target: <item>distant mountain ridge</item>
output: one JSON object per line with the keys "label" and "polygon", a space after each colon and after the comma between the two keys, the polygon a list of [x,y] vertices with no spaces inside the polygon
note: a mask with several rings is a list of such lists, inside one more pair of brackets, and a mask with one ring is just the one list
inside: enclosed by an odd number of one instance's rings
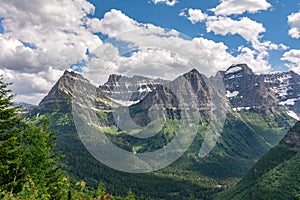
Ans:
{"label": "distant mountain ridge", "polygon": [[271,107],[273,111],[276,110],[278,105],[282,105],[286,106],[290,110],[289,114],[296,118],[295,114],[299,116],[300,112],[300,76],[294,72],[280,72],[268,74],[262,74],[260,75],[254,74],[252,70],[245,64],[239,64],[237,65],[233,65],[226,70],[227,71],[220,72],[223,76],[224,83],[227,90],[227,95],[234,110],[248,110],[252,108],[260,108],[266,106]]}
{"label": "distant mountain ridge", "polygon": [[[230,103],[231,107],[234,111],[254,109],[262,110],[268,110],[272,112],[278,111],[278,106],[287,106],[289,115],[297,119],[300,114],[300,75],[293,72],[281,72],[269,74],[264,74],[260,75],[254,74],[252,70],[245,64],[231,65],[226,71],[220,71],[226,90],[226,96]],[[159,79],[153,79],[141,76],[128,77],[114,74],[109,76],[108,80],[105,84],[93,89],[103,96],[105,96],[115,102],[126,106],[137,103],[146,97],[148,93],[154,90],[160,85],[168,84],[170,81]],[[86,79],[80,74],[73,72],[65,71],[64,75],[59,80],[46,97],[42,99],[38,107],[38,110],[43,108],[43,105],[51,102],[55,103],[64,102],[68,99],[63,96],[72,94],[72,85],[77,79],[91,87],[95,87]],[[204,76],[195,69],[185,75],[186,77],[194,74],[199,74],[197,80],[203,79]],[[192,87],[199,87],[198,81],[190,83]],[[200,84],[205,85],[205,81],[202,80]],[[205,91],[202,96],[209,95]]]}
{"label": "distant mountain ridge", "polygon": [[[127,192],[124,188],[136,188],[135,193],[142,198],[146,192],[150,197],[164,199],[172,199],[171,195],[179,195],[173,198],[185,199],[192,189],[197,199],[211,199],[211,195],[228,187],[233,181],[242,176],[252,167],[256,160],[279,142],[294,122],[287,114],[293,108],[285,108],[280,102],[272,88],[279,87],[278,84],[272,87],[265,83],[263,75],[256,75],[246,64],[232,65],[228,70],[218,73],[220,80],[225,87],[223,93],[206,84],[213,81],[214,77],[208,78],[194,69],[178,77],[174,81],[156,80],[140,76],[128,77],[117,75],[111,75],[106,83],[101,86],[95,86],[78,73],[66,71],[40,103],[30,114],[31,117],[46,114],[50,116],[50,127],[57,135],[57,150],[62,152],[65,156],[65,161],[68,172],[78,179],[84,179],[91,185],[96,186],[99,180],[105,180],[110,191],[121,195]],[[72,103],[77,103],[80,107],[82,102],[71,102],[75,94],[85,95],[85,100],[89,101],[91,106],[83,108],[95,113],[101,123],[98,127],[111,141],[124,150],[131,152],[150,152],[164,147],[176,134],[180,112],[178,108],[181,98],[178,94],[187,94],[185,100],[184,104],[199,110],[201,114],[201,119],[195,140],[188,151],[177,161],[167,168],[148,175],[130,176],[106,167],[90,155],[79,139],[74,122],[74,118],[72,114]],[[166,109],[169,117],[166,121],[162,130],[156,135],[148,140],[140,140],[127,134],[123,129],[117,126],[113,112],[117,109],[130,109],[130,118],[143,127],[151,121],[148,115],[148,109],[157,104],[162,104]],[[210,121],[211,98],[217,97],[231,106],[228,110],[227,116],[221,136],[216,145],[208,155],[201,160],[198,155],[199,150],[207,133],[206,128]],[[149,181],[162,188],[161,192],[148,187]],[[166,187],[163,183],[172,181],[171,187]],[[190,100],[188,94],[194,94]],[[216,96],[210,96],[216,91]],[[176,183],[183,181],[184,185]],[[289,99],[297,95],[293,94]],[[190,187],[184,187],[185,183]]]}

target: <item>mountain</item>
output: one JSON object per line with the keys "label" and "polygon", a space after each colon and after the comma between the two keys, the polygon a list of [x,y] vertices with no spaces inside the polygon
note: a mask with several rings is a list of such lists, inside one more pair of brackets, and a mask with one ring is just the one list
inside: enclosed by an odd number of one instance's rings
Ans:
{"label": "mountain", "polygon": [[226,70],[225,72],[221,72],[223,76],[224,83],[227,90],[226,95],[230,102],[234,110],[260,109],[268,107],[271,111],[277,107],[279,103],[272,89],[265,84],[264,77],[259,75],[255,75],[251,69],[245,64],[240,64],[238,65],[233,65]]}
{"label": "mountain", "polygon": [[163,85],[167,83],[168,81],[160,79],[153,79],[141,76],[137,76],[129,77],[113,74],[109,76],[108,81],[104,84],[99,86],[99,87],[105,95],[109,97],[122,105],[127,106],[136,103],[144,98],[145,96],[159,85]]}
{"label": "mountain", "polygon": [[228,97],[234,111],[235,110],[247,110],[252,109],[269,111],[271,112],[278,111],[278,105],[282,105],[288,107],[288,114],[293,117],[297,119],[300,114],[299,110],[300,106],[300,75],[292,71],[288,72],[282,72],[267,74],[259,74],[261,75],[254,74],[252,70],[245,64],[237,64],[230,67],[225,71],[219,72],[222,74],[224,83],[227,90],[226,96]]}
{"label": "mountain", "polygon": [[300,183],[299,185],[300,175],[299,171],[300,167],[300,122],[297,122],[293,128],[287,133],[278,146],[273,148],[261,158],[241,181],[235,186],[217,195],[216,199],[229,200],[253,200],[282,199],[299,199],[296,197],[300,192]]}
{"label": "mountain", "polygon": [[288,72],[285,72],[269,74],[264,75],[265,82],[267,85],[269,87],[274,91],[277,98],[280,102],[280,105],[284,105],[288,107],[290,111],[289,114],[295,117],[295,114],[299,116],[300,110],[300,75],[292,71]]}
{"label": "mountain", "polygon": [[[224,93],[206,83],[216,82],[215,77],[207,78],[194,69],[172,81],[156,80],[139,76],[131,78],[113,74],[103,86],[96,87],[81,75],[77,73],[66,71],[53,87],[48,94],[30,114],[31,117],[46,114],[50,116],[50,128],[58,135],[56,149],[65,155],[64,163],[68,173],[77,179],[84,179],[90,185],[97,187],[99,180],[103,180],[107,186],[107,189],[117,195],[124,195],[131,187],[139,197],[147,197],[151,199],[185,199],[192,192],[197,199],[210,199],[214,193],[218,192],[232,185],[247,172],[260,157],[279,142],[290,127],[295,121],[287,115],[287,111],[276,97],[276,93],[263,80],[261,75],[256,75],[245,65],[233,65],[227,71],[217,73],[225,83]],[[174,138],[180,124],[179,121],[185,110],[195,110],[199,112],[201,119],[194,141],[186,153],[178,160],[166,168],[149,174],[130,174],[117,171],[105,166],[93,157],[85,147],[78,136],[72,113],[72,104],[94,113],[100,122],[99,129],[114,143],[125,150],[135,153],[151,152],[162,148]],[[211,120],[211,102],[216,99],[223,103],[216,106],[226,106],[228,102],[233,108],[228,110],[223,130],[220,138],[210,153],[203,158],[198,158],[199,150],[205,140]],[[167,114],[164,125],[155,136],[147,139],[132,137],[140,129],[150,124],[153,119],[151,115],[151,109],[163,111]],[[131,133],[120,128],[120,123],[127,125],[133,120],[138,126]],[[115,112],[129,109],[129,115],[125,121],[118,121]],[[73,102],[77,94],[82,94],[90,107],[84,107],[86,102],[80,100]],[[243,77],[229,78],[234,75]],[[250,94],[257,94],[254,99]],[[85,119],[90,119],[88,114]],[[247,83],[253,82],[252,86]]]}
{"label": "mountain", "polygon": [[14,102],[14,106],[16,107],[20,107],[20,115],[26,115],[32,111],[36,106],[36,105],[26,103],[22,102]]}

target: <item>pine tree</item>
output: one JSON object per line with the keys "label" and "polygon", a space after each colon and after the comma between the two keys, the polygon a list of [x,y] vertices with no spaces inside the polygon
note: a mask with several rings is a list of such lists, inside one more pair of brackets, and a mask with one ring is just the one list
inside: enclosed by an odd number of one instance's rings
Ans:
{"label": "pine tree", "polygon": [[97,197],[99,196],[103,197],[102,196],[106,195],[106,189],[103,181],[100,181],[97,191]]}
{"label": "pine tree", "polygon": [[26,122],[19,117],[18,112],[19,110],[13,106],[12,99],[14,96],[10,94],[12,91],[7,88],[10,84],[4,82],[2,77],[0,77],[0,198],[16,196],[20,199],[26,198],[32,191],[32,195],[37,195],[37,199],[66,199],[69,189],[68,181],[61,171],[58,163],[60,159],[59,155],[53,153],[54,147],[54,142],[55,138],[52,132],[48,131],[47,129],[49,122],[46,116],[35,120],[37,121]]}
{"label": "pine tree", "polygon": [[126,196],[125,200],[135,200],[135,196],[131,189],[128,191],[127,198]]}
{"label": "pine tree", "polygon": [[55,137],[53,133],[47,130],[48,124],[49,126],[49,121],[47,117],[41,117],[32,122],[27,122],[23,134],[22,147],[23,145],[24,149],[21,160],[23,172],[23,176],[26,178],[30,177],[34,182],[36,186],[39,190],[40,197],[45,194],[49,195],[52,199],[61,199],[61,193],[60,191],[64,189],[60,183],[64,181],[65,178],[59,167],[57,163],[60,159],[59,155],[53,153]]}
{"label": "pine tree", "polygon": [[7,89],[10,84],[3,81],[3,76],[0,76],[0,138],[0,188],[7,191],[14,192],[14,190],[21,190],[21,186],[18,181],[21,175],[21,163],[20,156],[22,151],[21,142],[21,130],[19,126],[21,120],[18,115],[18,109],[13,106],[12,99],[15,96],[11,94],[11,90]]}

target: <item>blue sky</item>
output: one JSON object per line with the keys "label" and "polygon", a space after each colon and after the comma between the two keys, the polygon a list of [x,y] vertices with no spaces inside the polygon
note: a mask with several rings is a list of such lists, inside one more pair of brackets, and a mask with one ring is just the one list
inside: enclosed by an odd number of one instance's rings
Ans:
{"label": "blue sky", "polygon": [[[207,13],[214,14],[208,10],[214,8],[221,2],[218,0],[185,0],[177,2],[174,6],[168,6],[163,3],[156,4],[149,0],[148,1],[134,0],[125,1],[113,0],[108,1],[104,0],[90,0],[96,7],[95,17],[103,18],[104,14],[112,9],[116,9],[121,11],[126,15],[142,23],[150,23],[165,28],[174,29],[192,38],[201,36],[218,42],[223,42],[230,48],[229,52],[235,54],[239,45],[245,45],[251,48],[251,44],[247,43],[240,35],[236,34],[235,35],[229,34],[224,36],[207,32],[204,23],[199,23],[193,24],[185,17],[179,16],[179,13],[183,10],[188,8],[199,9]],[[278,44],[282,43],[292,49],[300,47],[300,40],[289,36],[288,32],[290,28],[288,21],[288,16],[292,13],[297,13],[300,9],[300,2],[293,0],[285,1],[281,0],[267,0],[272,6],[266,10],[261,10],[256,13],[244,13],[240,15],[236,15],[230,16],[234,19],[238,19],[242,17],[248,17],[253,20],[263,24],[267,31],[261,34],[263,40],[268,40]],[[280,59],[285,51],[269,51],[268,60],[272,66],[272,71],[277,71],[288,70],[284,62]]]}
{"label": "blue sky", "polygon": [[6,80],[14,83],[12,89],[17,95],[16,100],[37,104],[47,93],[53,85],[66,69],[71,68],[81,73],[95,84],[100,84],[106,81],[110,73],[117,73],[127,75],[141,75],[162,78],[171,79],[194,68],[209,76],[220,70],[226,70],[231,64],[246,63],[256,73],[265,73],[292,70],[300,74],[300,2],[295,0],[122,0],[31,0],[31,2],[15,0],[2,0],[0,11],[0,74],[4,74]]}

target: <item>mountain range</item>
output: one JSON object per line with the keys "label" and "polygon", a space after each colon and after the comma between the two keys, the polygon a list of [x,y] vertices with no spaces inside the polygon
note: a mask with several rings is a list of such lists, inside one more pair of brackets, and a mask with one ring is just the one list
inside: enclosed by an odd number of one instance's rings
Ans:
{"label": "mountain range", "polygon": [[[193,193],[196,199],[212,199],[214,194],[234,185],[238,180],[246,174],[260,157],[281,141],[290,127],[298,120],[300,99],[300,75],[293,72],[281,72],[269,74],[254,74],[246,64],[231,65],[227,70],[218,72],[216,76],[208,78],[194,69],[172,81],[153,79],[141,76],[128,77],[114,74],[109,76],[108,81],[100,86],[95,86],[80,74],[75,72],[65,71],[63,75],[43,99],[38,106],[31,110],[29,117],[33,118],[37,116],[46,114],[50,116],[50,127],[58,136],[56,149],[65,155],[65,167],[69,174],[78,179],[84,179],[90,185],[95,187],[99,180],[103,180],[107,186],[108,190],[118,195],[126,194],[128,188],[132,188],[138,197],[154,199],[188,199],[189,194]],[[74,97],[78,94],[84,94],[89,106],[89,111],[96,114],[100,129],[113,143],[127,151],[136,153],[151,152],[164,147],[175,137],[183,111],[188,108],[199,110],[199,126],[193,142],[185,154],[175,162],[166,168],[147,174],[131,174],[120,172],[105,166],[94,158],[86,149],[78,136],[72,113],[74,103],[80,107],[84,102],[74,102]],[[123,124],[128,125],[132,121],[140,127],[144,127],[150,124],[153,119],[150,110],[156,105],[161,105],[167,114],[166,121],[157,134],[149,139],[137,138],[122,129]],[[219,103],[216,107],[226,110],[223,129],[218,140],[208,155],[202,158],[198,156],[199,150],[205,141],[211,119],[216,99]],[[119,109],[128,109],[130,116],[122,121],[117,121],[114,112]],[[90,120],[88,114],[85,119]]]}

